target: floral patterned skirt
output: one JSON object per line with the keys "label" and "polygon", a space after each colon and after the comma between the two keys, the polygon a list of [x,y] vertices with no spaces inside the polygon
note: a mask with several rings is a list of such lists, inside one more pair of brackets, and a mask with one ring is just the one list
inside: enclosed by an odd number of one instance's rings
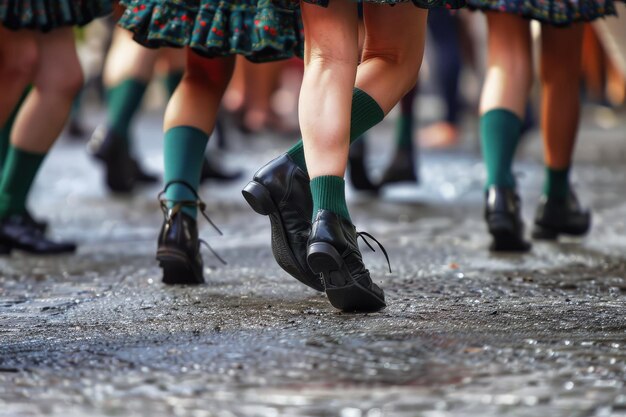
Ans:
{"label": "floral patterned skirt", "polygon": [[112,13],[112,0],[0,0],[0,24],[12,30],[25,29],[33,29],[43,31],[48,31],[59,27],[79,25],[85,25],[94,19]]}
{"label": "floral patterned skirt", "polygon": [[616,12],[614,0],[468,0],[468,6],[472,9],[476,9],[484,11],[497,11],[514,14],[529,19],[537,20],[541,22],[557,26],[566,26],[576,22],[585,22],[592,21],[598,18],[611,15],[616,15]]}
{"label": "floral patterned skirt", "polygon": [[[394,5],[400,3],[405,3],[412,2],[415,6],[426,9],[443,7],[449,9],[456,9],[464,7],[466,4],[466,0],[354,0],[356,1],[374,4],[383,4]],[[303,0],[308,3],[315,4],[324,7],[328,6],[330,0]]]}
{"label": "floral patterned skirt", "polygon": [[254,62],[263,62],[289,58],[295,56],[302,56],[304,47],[303,31],[299,9],[289,0],[124,0],[123,3],[127,8],[119,23],[123,27],[133,32],[135,40],[148,47],[189,47],[198,54],[211,58],[239,54]]}

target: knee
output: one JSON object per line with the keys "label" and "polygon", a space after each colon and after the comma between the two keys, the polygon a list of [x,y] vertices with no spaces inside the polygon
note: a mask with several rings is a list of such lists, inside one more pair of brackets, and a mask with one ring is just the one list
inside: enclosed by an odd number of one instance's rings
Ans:
{"label": "knee", "polygon": [[393,77],[403,89],[405,94],[411,90],[416,84],[422,62],[422,50],[417,51],[409,46],[405,48],[392,46],[393,47],[376,47],[366,46],[363,51],[362,62],[370,60],[375,60],[384,63],[386,69],[386,73]]}
{"label": "knee", "polygon": [[45,75],[39,78],[36,85],[39,90],[44,92],[49,91],[61,97],[73,99],[83,87],[84,81],[83,71],[78,62],[71,65],[66,65],[52,66],[47,69]]}
{"label": "knee", "polygon": [[[0,56],[0,69],[4,78],[20,84],[26,85],[32,82],[36,75],[39,63],[39,50],[36,42],[34,41],[20,42],[19,47],[14,49],[10,52],[3,52]],[[13,53],[14,50],[18,53]]]}
{"label": "knee", "polygon": [[234,67],[234,60],[232,57],[212,59],[208,59],[197,56],[187,60],[187,66],[181,83],[192,86],[196,89],[201,89],[222,92],[226,89],[231,79]]}

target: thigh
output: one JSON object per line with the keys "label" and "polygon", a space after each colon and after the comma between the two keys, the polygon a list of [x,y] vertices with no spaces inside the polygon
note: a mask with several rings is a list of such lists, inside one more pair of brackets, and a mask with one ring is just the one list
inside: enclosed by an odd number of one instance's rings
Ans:
{"label": "thigh", "polygon": [[416,58],[421,61],[423,49],[428,11],[417,7],[410,3],[400,3],[393,6],[387,5],[364,3],[365,40],[364,45],[363,60],[370,54],[387,55],[395,59],[406,60]]}
{"label": "thigh", "polygon": [[358,24],[357,3],[351,0],[330,0],[328,7],[322,7],[301,1],[302,16],[305,38],[305,65],[310,63],[311,59],[358,62]]}
{"label": "thigh", "polygon": [[82,84],[82,71],[76,49],[73,29],[68,27],[66,28],[60,28],[44,34],[38,34],[38,41],[40,52],[40,63],[34,81],[34,85],[39,88],[51,87],[55,89],[61,88],[67,86],[73,89],[79,88]]}

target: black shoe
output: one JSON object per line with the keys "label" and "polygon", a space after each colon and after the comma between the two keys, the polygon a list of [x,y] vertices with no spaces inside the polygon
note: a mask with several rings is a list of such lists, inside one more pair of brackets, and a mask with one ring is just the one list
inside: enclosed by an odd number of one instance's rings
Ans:
{"label": "black shoe", "polygon": [[16,214],[0,220],[0,253],[9,254],[13,250],[19,250],[33,254],[46,255],[72,253],[76,251],[76,244],[71,242],[56,242],[46,238],[40,228],[37,228],[32,219],[28,214]]}
{"label": "black shoe", "polygon": [[243,175],[243,171],[239,170],[240,171],[228,172],[226,171],[215,161],[206,157],[205,157],[203,162],[200,182],[202,183],[207,180],[226,181],[231,181],[239,179]]}
{"label": "black shoe", "polygon": [[524,252],[530,250],[531,246],[524,238],[524,225],[521,216],[521,201],[516,192],[512,189],[492,186],[486,191],[485,212],[485,218],[489,233],[493,236],[493,241],[490,250],[495,251],[518,252]]}
{"label": "black shoe", "polygon": [[393,183],[408,182],[418,183],[418,177],[417,177],[413,151],[409,149],[408,150],[398,149],[388,167],[384,173],[381,180],[381,186],[384,185]]}
{"label": "black shoe", "polygon": [[[311,269],[322,276],[326,293],[331,304],[342,311],[378,311],[386,306],[383,290],[372,282],[369,271],[364,266],[356,238],[364,235],[373,239],[370,235],[363,233],[357,233],[351,222],[338,216],[331,211],[320,209],[316,214],[308,244],[307,260]],[[386,252],[382,246],[377,242],[385,255],[389,263]],[[370,248],[374,249],[366,242]]]}
{"label": "black shoe", "polygon": [[556,240],[560,234],[575,236],[581,236],[587,234],[590,228],[591,222],[591,213],[586,209],[582,208],[574,192],[570,192],[565,200],[550,199],[543,195],[537,208],[532,235],[534,239]]}
{"label": "black shoe", "polygon": [[130,161],[134,175],[135,180],[137,183],[150,184],[154,184],[160,181],[160,176],[147,172],[139,163],[136,159],[131,156]]}
{"label": "black shoe", "polygon": [[349,155],[348,162],[350,182],[355,189],[361,191],[366,191],[376,193],[380,188],[370,180],[365,164],[365,160],[366,148],[364,139],[360,139],[351,145]]}
{"label": "black shoe", "polygon": [[307,263],[307,242],[311,228],[311,220],[313,203],[309,186],[309,176],[297,166],[287,154],[283,154],[260,169],[242,191],[244,197],[253,210],[262,215],[269,215],[271,224],[272,248],[274,256],[280,267],[292,276],[304,284],[318,291],[325,291],[319,276],[311,271]]}
{"label": "black shoe", "polygon": [[95,131],[87,145],[88,152],[95,158],[104,164],[105,172],[105,182],[110,191],[118,193],[128,193],[132,191],[136,183],[136,178],[137,168],[129,154],[124,140],[116,135],[112,130],[100,125]]}
{"label": "black shoe", "polygon": [[[163,282],[170,285],[181,284],[193,285],[204,283],[203,270],[203,261],[200,251],[200,244],[205,242],[198,238],[197,220],[182,211],[183,207],[196,206],[200,212],[221,235],[219,230],[208,217],[205,212],[205,203],[200,200],[193,187],[182,181],[173,181],[168,183],[159,195],[160,202],[164,215],[164,221],[159,235],[156,259],[163,270]],[[196,200],[184,201],[177,201],[172,208],[168,208],[169,201],[161,198],[169,186],[176,183],[185,185],[195,194]],[[221,262],[225,263],[213,250],[209,248]]]}
{"label": "black shoe", "polygon": [[46,232],[48,228],[48,222],[40,220],[38,220],[32,217],[31,213],[29,211],[25,211],[21,216],[22,216],[22,220],[24,223],[28,223],[34,228],[38,230],[42,233]]}

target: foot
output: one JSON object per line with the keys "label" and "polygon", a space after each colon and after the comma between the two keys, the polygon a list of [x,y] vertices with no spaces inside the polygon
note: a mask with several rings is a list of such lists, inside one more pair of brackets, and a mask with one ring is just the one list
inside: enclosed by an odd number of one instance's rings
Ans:
{"label": "foot", "polygon": [[432,149],[443,149],[452,147],[457,145],[459,134],[456,126],[447,122],[437,122],[420,130],[419,135],[420,140],[419,140],[421,147]]}
{"label": "foot", "polygon": [[269,216],[271,227],[271,237],[273,254],[279,266],[289,274],[304,284],[318,291],[325,291],[318,275],[312,272],[307,263],[307,240],[311,231],[312,201],[308,175],[296,165],[287,154],[283,154],[263,167],[254,175],[253,179],[242,191],[244,197],[253,210],[260,214]]}
{"label": "foot", "polygon": [[243,174],[241,170],[232,172],[228,172],[223,169],[217,162],[209,158],[205,157],[202,168],[201,177],[200,181],[201,183],[207,180],[226,181],[231,181],[239,179]]}
{"label": "foot", "polygon": [[139,163],[136,159],[131,156],[130,161],[136,182],[146,184],[154,184],[160,181],[160,179],[158,175],[147,172]]}
{"label": "foot", "polygon": [[485,212],[485,218],[489,233],[493,236],[493,240],[490,251],[519,252],[525,252],[531,249],[531,244],[524,239],[524,225],[521,216],[521,201],[515,190],[511,189],[492,186],[486,191]]}
{"label": "foot", "polygon": [[21,216],[24,218],[21,220],[25,223],[30,223],[30,225],[34,228],[38,230],[42,233],[46,232],[48,228],[48,222],[40,220],[35,219],[27,209]]}
{"label": "foot", "polygon": [[[196,206],[209,222],[219,231],[204,212],[205,205],[191,186],[183,182],[173,181],[166,185],[163,191],[159,194],[161,207],[164,214],[164,219],[158,239],[156,259],[163,271],[163,283],[172,285],[181,284],[191,285],[204,283],[203,270],[203,261],[200,251],[200,243],[205,242],[198,238],[197,220],[182,210],[183,206]],[[174,204],[170,209],[168,205],[169,201],[161,198],[169,186],[176,183],[185,185],[195,194],[196,200],[174,202]],[[222,263],[226,263],[214,253]]]}
{"label": "foot", "polygon": [[409,150],[398,149],[394,157],[382,177],[381,182],[381,186],[386,184],[406,182],[418,183],[418,178],[416,174],[416,170],[413,151]]}
{"label": "foot", "polygon": [[543,195],[537,208],[532,235],[534,239],[556,240],[560,234],[575,236],[581,236],[587,234],[590,228],[591,222],[591,214],[589,210],[582,208],[574,192],[571,190],[566,200],[549,199]]}
{"label": "foot", "polygon": [[370,180],[365,164],[365,148],[364,141],[360,140],[352,145],[350,150],[348,162],[350,182],[355,189],[361,191],[367,191],[375,193],[378,191],[379,187]]}
{"label": "foot", "polygon": [[340,217],[331,211],[320,209],[316,214],[308,244],[307,260],[311,269],[322,276],[326,293],[331,304],[336,308],[346,312],[363,311],[378,311],[386,306],[383,290],[372,282],[369,271],[365,268],[357,241],[359,235],[350,221]]}
{"label": "foot", "polygon": [[32,254],[47,255],[71,253],[76,252],[76,244],[71,242],[58,242],[46,238],[41,229],[35,224],[30,216],[27,214],[15,214],[0,220],[0,253],[8,254],[15,250],[20,250]]}

